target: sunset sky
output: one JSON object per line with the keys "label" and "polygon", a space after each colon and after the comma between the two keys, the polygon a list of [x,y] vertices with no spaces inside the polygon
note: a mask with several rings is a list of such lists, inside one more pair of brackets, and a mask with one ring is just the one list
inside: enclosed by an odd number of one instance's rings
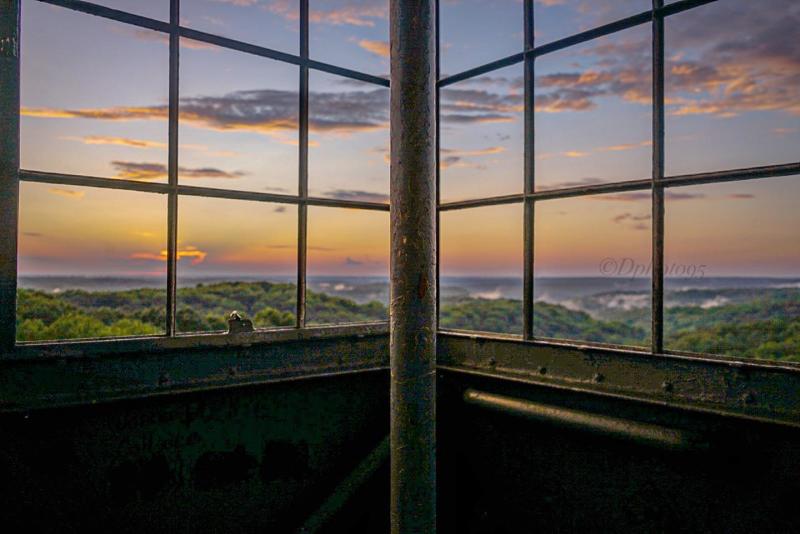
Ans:
{"label": "sunset sky", "polygon": [[[22,81],[22,167],[26,169],[155,182],[166,182],[167,144],[168,45],[165,35],[27,0],[23,0]],[[800,3],[792,0],[769,0],[769,13],[750,0],[724,0],[666,19],[666,174],[680,174],[799,161],[800,151]],[[645,25],[540,58],[536,63],[535,124],[537,189],[648,178],[651,164],[650,25]],[[185,39],[181,44],[179,169],[180,183],[241,190],[297,194],[298,67]],[[166,242],[166,198],[161,195],[23,183],[21,200],[20,274],[164,275]],[[708,265],[708,275],[800,275],[800,176],[765,181],[672,189],[667,196],[666,261]],[[442,89],[442,199],[446,201],[522,192],[523,108],[522,66],[518,64]],[[312,70],[310,77],[309,186],[313,196],[388,202],[388,89]],[[181,197],[179,209],[179,275],[287,275],[295,272],[297,209],[292,205]],[[538,276],[595,276],[604,257],[630,257],[646,263],[650,255],[649,191],[537,203],[536,267]],[[442,214],[442,275],[522,275],[522,209],[517,204]],[[387,2],[378,0],[311,0],[311,57],[380,76],[389,76]],[[325,208],[309,208],[309,275],[367,275],[388,273],[388,213]],[[522,49],[522,2],[515,0],[441,0],[442,75],[453,74]],[[182,0],[182,25],[292,53],[298,53],[298,4],[289,0]],[[650,0],[536,0],[536,39],[539,45],[649,8]],[[168,18],[168,0],[108,0],[97,3],[164,20]]]}

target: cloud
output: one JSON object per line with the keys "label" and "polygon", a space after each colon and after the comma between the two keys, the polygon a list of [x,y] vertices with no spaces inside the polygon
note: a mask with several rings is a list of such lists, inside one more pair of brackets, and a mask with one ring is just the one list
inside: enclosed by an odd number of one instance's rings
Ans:
{"label": "cloud", "polygon": [[383,203],[389,203],[389,195],[378,193],[359,190],[355,190],[335,189],[324,193],[325,197],[338,199],[339,200],[364,202]]}
{"label": "cloud", "polygon": [[637,215],[627,212],[615,216],[611,219],[614,223],[622,225],[630,229],[638,231],[647,230],[651,227],[645,222],[651,220],[651,215],[647,214]]}
{"label": "cloud", "polygon": [[726,198],[736,200],[742,200],[753,199],[757,197],[753,194],[747,193],[734,193],[726,195]]}
{"label": "cloud", "polygon": [[22,234],[23,236],[35,238],[44,237],[44,234],[37,232],[23,232]]}
{"label": "cloud", "polygon": [[[130,29],[121,27],[119,30],[124,30],[135,38],[143,41],[154,42],[169,45],[169,35],[165,33],[143,29]],[[184,38],[179,39],[181,48],[196,50],[210,50],[212,51],[220,49],[217,46],[200,41]]]}
{"label": "cloud", "polygon": [[[641,192],[631,192],[625,193],[609,194],[593,197],[588,197],[595,200],[606,201],[637,202],[636,201],[650,200],[652,197],[649,191],[643,191]],[[706,197],[704,194],[688,193],[684,192],[666,191],[665,194],[665,199],[673,201],[692,200]]]}
{"label": "cloud", "polygon": [[[298,94],[293,91],[269,89],[238,91],[217,96],[194,96],[182,98],[180,104],[180,120],[195,127],[219,131],[247,131],[267,135],[285,141],[287,134],[295,135],[298,125]],[[346,134],[384,129],[388,128],[389,90],[384,88],[335,92],[315,92],[310,95],[313,111],[309,118],[309,127],[312,132]],[[164,104],[151,106],[69,109],[45,108],[22,108],[21,114],[28,117],[65,119],[76,118],[115,121],[154,120],[167,120],[168,108]]]}
{"label": "cloud", "polygon": [[81,141],[85,144],[92,145],[114,145],[125,146],[135,148],[147,149],[152,148],[166,148],[167,144],[161,142],[128,138],[107,136],[86,136],[82,137],[65,137],[64,139]]}
{"label": "cloud", "polygon": [[[325,7],[320,7],[321,2],[315,2],[309,14],[309,19],[311,23],[339,26],[346,25],[364,27],[373,27],[378,20],[388,20],[388,7],[386,3],[380,0],[334,0],[326,2]],[[289,20],[299,20],[299,12],[296,0],[273,0],[266,6],[266,9]]]}
{"label": "cloud", "polygon": [[466,158],[480,157],[490,155],[498,154],[504,152],[507,148],[500,146],[492,146],[487,148],[467,150],[451,149],[444,148],[440,149],[440,167],[444,169],[452,167],[471,168],[483,168],[483,166],[468,162],[462,161]]}
{"label": "cloud", "polygon": [[63,188],[53,187],[48,189],[49,193],[67,198],[78,200],[82,199],[85,195],[85,191],[79,191]]}
{"label": "cloud", "polygon": [[590,155],[590,154],[591,153],[582,151],[573,150],[571,151],[567,151],[560,153],[563,155],[569,158],[582,158],[586,157]]}
{"label": "cloud", "polygon": [[771,131],[777,135],[788,135],[796,133],[799,131],[798,128],[775,128]]}
{"label": "cloud", "polygon": [[[204,262],[208,254],[194,246],[187,246],[182,249],[177,250],[176,258],[179,261],[184,258],[191,258],[191,264],[196,265]],[[157,254],[145,252],[140,252],[131,254],[130,259],[136,259],[158,261],[162,261],[166,262],[168,258],[168,250],[162,250]]]}
{"label": "cloud", "polygon": [[276,213],[285,213],[287,210],[286,206],[279,206],[275,208],[274,208],[273,212]]}
{"label": "cloud", "polygon": [[363,39],[358,41],[358,45],[363,49],[374,54],[379,56],[388,58],[390,54],[390,48],[389,43],[385,41],[380,41]]}
{"label": "cloud", "polygon": [[[510,122],[517,121],[524,110],[524,99],[521,94],[510,90],[504,93],[484,89],[447,87],[442,89],[440,93],[441,98],[440,107],[442,124],[454,124]],[[470,84],[481,84],[481,77]]]}
{"label": "cloud", "polygon": [[347,257],[344,262],[344,265],[349,266],[360,266],[364,265],[364,262],[356,260],[350,257]]}
{"label": "cloud", "polygon": [[[166,164],[141,162],[112,161],[111,164],[114,168],[116,172],[116,178],[132,180],[145,181],[164,179],[168,177],[168,170]],[[239,171],[230,172],[211,167],[192,168],[182,167],[178,167],[178,173],[181,178],[206,178],[235,179],[243,177],[246,173]]]}

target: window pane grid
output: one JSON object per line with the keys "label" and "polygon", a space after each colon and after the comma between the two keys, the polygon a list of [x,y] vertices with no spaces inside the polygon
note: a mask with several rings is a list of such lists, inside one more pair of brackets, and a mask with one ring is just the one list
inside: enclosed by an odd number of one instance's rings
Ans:
{"label": "window pane grid", "polygon": [[[440,89],[465,80],[492,74],[503,68],[520,62],[524,62],[525,120],[525,170],[522,178],[525,193],[439,203],[439,213],[492,206],[524,204],[524,254],[523,337],[527,340],[574,343],[574,340],[534,336],[534,309],[540,305],[534,302],[534,243],[537,230],[533,223],[537,203],[569,198],[584,198],[600,194],[647,194],[652,205],[650,213],[651,259],[647,273],[651,278],[649,321],[650,342],[647,348],[625,345],[626,349],[656,354],[679,353],[664,348],[664,280],[665,198],[670,198],[672,189],[680,186],[751,181],[798,175],[800,162],[679,175],[665,175],[665,49],[664,24],[668,17],[723,0],[683,0],[664,5],[664,0],[652,0],[652,9],[611,23],[541,45],[534,43],[534,0],[525,0],[522,6],[525,24],[525,42],[523,51],[459,73],[440,76],[438,85]],[[652,121],[651,147],[652,165],[650,177],[626,182],[616,182],[594,185],[565,187],[536,191],[533,163],[536,157],[533,141],[536,134],[533,122],[534,110],[535,60],[545,55],[641,25],[651,25],[652,97],[651,101]],[[624,347],[617,344],[592,341],[594,345],[612,348]],[[461,331],[439,328],[443,330],[456,332]],[[478,329],[468,331],[474,335]]]}
{"label": "window pane grid", "polygon": [[[66,0],[35,0],[84,14],[92,15],[126,24],[133,28],[144,28],[165,34],[169,47],[169,68],[167,113],[168,131],[166,177],[165,183],[161,183],[19,169],[18,175],[21,182],[92,187],[101,190],[136,191],[166,196],[167,237],[165,250],[167,290],[166,294],[165,335],[169,337],[190,337],[195,334],[180,332],[176,326],[178,291],[179,232],[178,227],[180,199],[200,197],[262,202],[267,210],[270,203],[297,206],[296,277],[296,301],[294,307],[294,328],[306,328],[306,282],[308,206],[354,209],[368,213],[376,211],[389,212],[388,204],[360,198],[319,198],[308,195],[309,73],[312,69],[380,87],[389,87],[389,81],[381,77],[309,59],[309,0],[297,0],[299,19],[298,55],[291,54],[186,27],[181,20],[180,0],[169,0],[169,22],[161,21],[87,2]],[[180,73],[181,39],[190,39],[202,45],[211,45],[265,59],[298,66],[297,161],[297,195],[278,192],[246,191],[188,185],[179,181],[179,151]],[[255,227],[247,231],[263,232],[269,229]],[[263,338],[263,332],[257,331],[252,337]]]}

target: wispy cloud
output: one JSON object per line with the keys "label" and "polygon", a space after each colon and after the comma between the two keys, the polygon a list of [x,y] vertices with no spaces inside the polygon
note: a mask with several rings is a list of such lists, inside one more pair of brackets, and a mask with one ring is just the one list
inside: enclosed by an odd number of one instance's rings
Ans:
{"label": "wispy cloud", "polygon": [[162,142],[138,139],[120,137],[104,136],[86,136],[82,137],[66,137],[63,139],[79,141],[89,145],[114,145],[125,146],[135,148],[147,149],[152,148],[166,148],[167,144]]}
{"label": "wispy cloud", "polygon": [[388,42],[382,41],[362,39],[358,41],[358,45],[363,49],[374,54],[379,56],[388,58],[390,54],[390,47]]}
{"label": "wispy cloud", "polygon": [[49,193],[71,199],[79,200],[85,197],[85,191],[78,191],[70,189],[56,187],[52,187],[48,189]]}
{"label": "wispy cloud", "polygon": [[[112,161],[111,164],[117,173],[116,178],[141,181],[148,181],[168,178],[168,170],[165,164],[158,163],[138,162]],[[204,178],[235,179],[243,177],[246,173],[239,171],[230,172],[211,167],[190,168],[184,167],[178,167],[178,173],[181,178]]]}
{"label": "wispy cloud", "polygon": [[365,202],[384,203],[389,203],[389,196],[385,194],[359,190],[335,189],[324,193],[325,197],[341,200]]}

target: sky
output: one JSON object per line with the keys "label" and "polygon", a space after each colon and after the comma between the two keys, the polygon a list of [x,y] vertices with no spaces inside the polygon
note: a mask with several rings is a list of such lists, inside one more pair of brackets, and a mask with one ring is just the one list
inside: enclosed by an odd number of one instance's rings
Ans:
{"label": "sky", "polygon": [[[27,0],[22,0],[22,165],[23,169],[166,183],[167,147],[168,47],[165,35]],[[751,0],[721,0],[666,20],[666,173],[674,175],[798,161],[800,142],[800,2],[771,0],[768,12]],[[648,178],[651,171],[651,27],[646,24],[542,57],[535,64],[535,182],[537,190]],[[181,40],[179,178],[181,184],[286,194],[297,194],[298,67],[185,39]],[[21,190],[20,274],[164,276],[166,203],[161,195],[24,183]],[[800,192],[799,176],[756,182],[671,189],[667,197],[667,262],[708,265],[709,275],[800,276],[800,213],[792,205]],[[523,186],[523,67],[518,64],[441,89],[441,195],[444,202],[520,192]],[[310,77],[309,187],[311,196],[388,202],[389,92],[386,88],[312,70]],[[294,205],[181,197],[179,208],[179,276],[291,275],[295,272],[297,219]],[[537,276],[596,276],[603,258],[631,258],[646,264],[650,256],[649,191],[539,202],[535,213]],[[522,207],[509,205],[442,214],[442,275],[522,276]],[[388,78],[388,2],[384,0],[311,0],[311,58]],[[450,75],[523,50],[522,2],[518,0],[441,0],[441,74]],[[309,208],[309,275],[388,275],[388,213],[327,208]],[[181,22],[184,26],[296,54],[299,38],[297,3],[289,0],[182,0]],[[647,9],[650,0],[535,0],[535,42],[540,45]],[[104,0],[96,3],[167,21],[168,0]]]}

